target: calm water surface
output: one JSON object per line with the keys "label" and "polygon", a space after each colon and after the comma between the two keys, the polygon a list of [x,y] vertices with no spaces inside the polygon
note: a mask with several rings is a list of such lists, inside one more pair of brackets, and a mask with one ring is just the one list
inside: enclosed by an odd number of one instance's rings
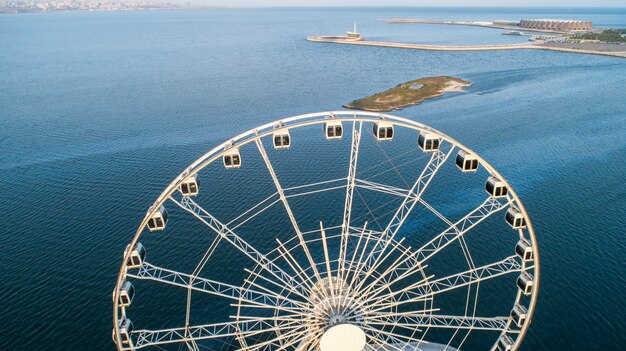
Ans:
{"label": "calm water surface", "polygon": [[356,20],[364,37],[435,44],[500,43],[522,40],[500,35],[501,30],[427,25],[389,25],[375,19],[393,17],[462,20],[486,20],[548,17],[588,19],[603,27],[626,26],[626,10],[613,10],[399,9],[374,9],[277,9],[29,14],[0,16],[0,205],[3,221],[0,233],[0,350],[37,349],[62,350],[111,350],[111,294],[123,250],[149,204],[176,174],[210,147],[237,133],[282,116],[340,108],[344,103],[422,76],[455,75],[474,83],[467,93],[447,96],[396,113],[435,126],[480,153],[515,186],[534,221],[542,257],[542,285],[536,315],[522,350],[618,350],[626,343],[625,219],[626,215],[626,59],[535,51],[467,52],[428,52],[314,43],[305,42],[305,36],[342,33]]}

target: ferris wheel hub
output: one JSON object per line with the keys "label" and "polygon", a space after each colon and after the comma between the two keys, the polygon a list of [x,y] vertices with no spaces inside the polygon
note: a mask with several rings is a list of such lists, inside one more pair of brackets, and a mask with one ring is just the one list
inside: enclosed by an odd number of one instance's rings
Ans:
{"label": "ferris wheel hub", "polygon": [[327,328],[331,328],[338,325],[348,323],[358,324],[362,322],[364,313],[362,303],[350,294],[344,281],[336,277],[325,278],[316,284],[310,296],[310,301],[313,307],[314,314],[323,324]]}
{"label": "ferris wheel hub", "polygon": [[350,324],[339,324],[327,330],[322,336],[320,342],[320,351],[364,351],[366,344],[366,336],[364,331],[357,326]]}

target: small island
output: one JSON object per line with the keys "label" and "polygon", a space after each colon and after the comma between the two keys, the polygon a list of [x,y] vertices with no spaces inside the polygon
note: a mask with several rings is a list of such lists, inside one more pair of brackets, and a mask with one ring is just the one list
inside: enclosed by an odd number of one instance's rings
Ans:
{"label": "small island", "polygon": [[446,76],[436,76],[423,78],[403,83],[386,91],[378,93],[368,97],[357,100],[342,106],[346,108],[362,110],[366,111],[385,112],[402,109],[407,106],[421,103],[425,100],[440,96],[447,92],[464,92],[463,88],[471,86],[471,83],[458,78]]}

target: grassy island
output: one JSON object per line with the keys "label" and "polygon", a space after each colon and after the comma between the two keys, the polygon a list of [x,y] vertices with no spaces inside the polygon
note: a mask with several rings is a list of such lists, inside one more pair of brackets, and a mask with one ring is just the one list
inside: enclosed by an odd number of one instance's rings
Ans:
{"label": "grassy island", "polygon": [[462,92],[464,87],[471,86],[471,83],[458,78],[446,76],[431,77],[423,78],[407,82],[385,91],[352,102],[343,106],[346,108],[363,110],[367,111],[384,112],[390,111],[396,109],[401,109],[407,106],[418,104],[428,99],[441,96],[446,92]]}

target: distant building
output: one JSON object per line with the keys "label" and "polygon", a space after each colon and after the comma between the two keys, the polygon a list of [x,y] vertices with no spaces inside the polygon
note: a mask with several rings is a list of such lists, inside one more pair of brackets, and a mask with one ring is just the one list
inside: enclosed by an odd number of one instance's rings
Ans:
{"label": "distant building", "polygon": [[590,21],[565,20],[559,19],[524,19],[519,22],[519,27],[523,28],[545,30],[569,31],[572,30],[592,30],[592,22]]}

